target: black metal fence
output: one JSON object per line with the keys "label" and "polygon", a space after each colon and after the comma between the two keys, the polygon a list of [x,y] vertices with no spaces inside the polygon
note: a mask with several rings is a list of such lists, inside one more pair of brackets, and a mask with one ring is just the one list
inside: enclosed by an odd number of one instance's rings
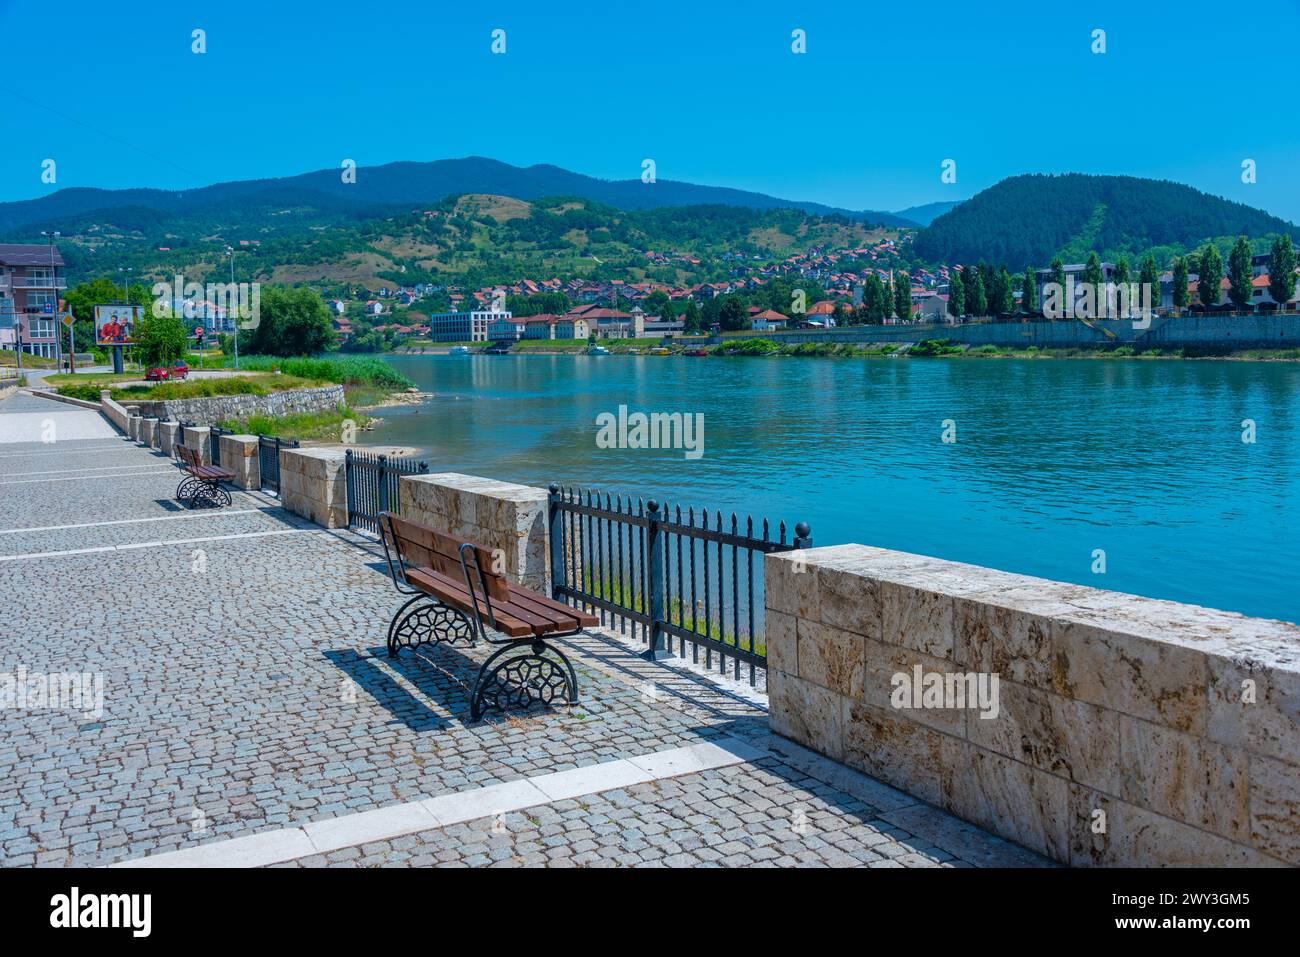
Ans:
{"label": "black metal fence", "polygon": [[699,663],[702,651],[705,667],[731,671],[738,680],[744,662],[750,684],[756,683],[756,669],[766,666],[762,555],[811,546],[811,531],[805,522],[795,526],[793,540],[788,542],[785,522],[779,524],[775,541],[766,518],[756,527],[754,519],[695,509],[577,489],[563,489],[553,484],[549,489],[550,557],[554,596],[590,610],[607,626],[646,642],[650,653],[670,651]]}
{"label": "black metal fence", "polygon": [[298,448],[300,443],[296,440],[286,441],[279,438],[259,435],[258,450],[259,458],[260,488],[265,491],[270,491],[278,495],[280,490],[280,448]]}
{"label": "black metal fence", "polygon": [[221,465],[220,443],[219,439],[221,435],[235,434],[233,430],[223,429],[216,426],[211,426],[209,435],[210,455],[210,460],[212,465],[217,466]]}
{"label": "black metal fence", "polygon": [[345,454],[345,467],[348,507],[348,527],[358,527],[379,535],[378,515],[381,511],[401,512],[400,479],[402,475],[429,473],[428,462],[404,457],[394,458],[348,449]]}

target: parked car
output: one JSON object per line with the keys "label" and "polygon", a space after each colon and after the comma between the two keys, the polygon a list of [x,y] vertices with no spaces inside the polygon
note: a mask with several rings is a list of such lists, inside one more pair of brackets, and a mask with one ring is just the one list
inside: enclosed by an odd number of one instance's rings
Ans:
{"label": "parked car", "polygon": [[182,361],[178,361],[172,368],[170,374],[172,379],[185,379],[188,377],[189,369],[188,365]]}
{"label": "parked car", "polygon": [[146,381],[165,381],[171,378],[171,373],[169,369],[165,367],[153,367],[148,369],[145,375]]}

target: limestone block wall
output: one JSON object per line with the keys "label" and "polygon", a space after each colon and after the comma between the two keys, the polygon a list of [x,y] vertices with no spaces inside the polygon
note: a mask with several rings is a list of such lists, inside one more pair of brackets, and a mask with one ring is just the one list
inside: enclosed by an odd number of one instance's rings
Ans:
{"label": "limestone block wall", "polygon": [[158,447],[166,455],[170,456],[174,455],[174,448],[179,442],[181,427],[178,422],[173,421],[159,422],[158,437],[159,435]]}
{"label": "limestone block wall", "polygon": [[209,426],[183,426],[181,430],[183,445],[199,450],[201,464],[211,464],[211,431]]}
{"label": "limestone block wall", "polygon": [[260,461],[258,450],[258,437],[250,435],[220,435],[220,455],[222,466],[230,469],[235,473],[232,482],[242,488],[256,490],[261,488]]}
{"label": "limestone block wall", "polygon": [[547,541],[547,490],[458,473],[436,473],[432,474],[404,476],[400,479],[402,515],[476,542],[490,549],[504,551],[506,573],[526,587],[549,594],[549,559]]}
{"label": "limestone block wall", "polygon": [[346,528],[348,519],[345,456],[343,449],[285,449],[280,450],[280,502],[284,508],[327,528]]}
{"label": "limestone block wall", "polygon": [[121,431],[125,434],[127,433],[129,414],[125,408],[111,398],[111,390],[100,390],[101,400],[100,405],[102,413]]}
{"label": "limestone block wall", "polygon": [[[1059,861],[1075,865],[1300,865],[1300,629],[1296,625],[1022,576],[857,544],[765,556],[771,723],[774,731]],[[957,676],[970,676],[959,685],[972,692],[983,675],[988,703],[956,700]]]}

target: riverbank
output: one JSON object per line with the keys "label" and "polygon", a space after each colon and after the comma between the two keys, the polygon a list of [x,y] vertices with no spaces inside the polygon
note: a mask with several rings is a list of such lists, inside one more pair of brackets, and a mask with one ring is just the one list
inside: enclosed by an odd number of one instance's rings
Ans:
{"label": "riverbank", "polygon": [[[1165,359],[1300,362],[1300,348],[1258,348],[1234,350],[1217,347],[1167,347],[1132,345],[1052,348],[1033,345],[1021,347],[956,343],[948,339],[924,339],[909,343],[873,344],[814,342],[792,344],[754,337],[735,338],[718,344],[699,344],[700,340],[601,340],[598,344],[613,356],[655,355],[701,357],[715,356],[846,358],[1097,359]],[[524,341],[518,343],[505,355],[585,355],[591,346],[584,342]],[[388,357],[449,356],[450,348],[414,347],[383,354]],[[486,354],[487,345],[478,344],[471,354]]]}

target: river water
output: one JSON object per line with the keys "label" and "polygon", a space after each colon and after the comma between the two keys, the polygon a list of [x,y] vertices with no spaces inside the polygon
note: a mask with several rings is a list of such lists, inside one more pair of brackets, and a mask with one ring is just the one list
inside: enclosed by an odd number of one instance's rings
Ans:
{"label": "river water", "polygon": [[[1296,621],[1300,614],[1300,364],[1177,360],[962,360],[527,356],[393,356],[389,361],[435,398],[420,405],[383,410],[373,441],[418,446],[434,471],[459,471],[541,486],[556,482],[811,525],[815,545],[858,542],[1082,584]],[[598,415],[618,415],[620,404],[631,412],[703,414],[703,450],[599,447]]]}

